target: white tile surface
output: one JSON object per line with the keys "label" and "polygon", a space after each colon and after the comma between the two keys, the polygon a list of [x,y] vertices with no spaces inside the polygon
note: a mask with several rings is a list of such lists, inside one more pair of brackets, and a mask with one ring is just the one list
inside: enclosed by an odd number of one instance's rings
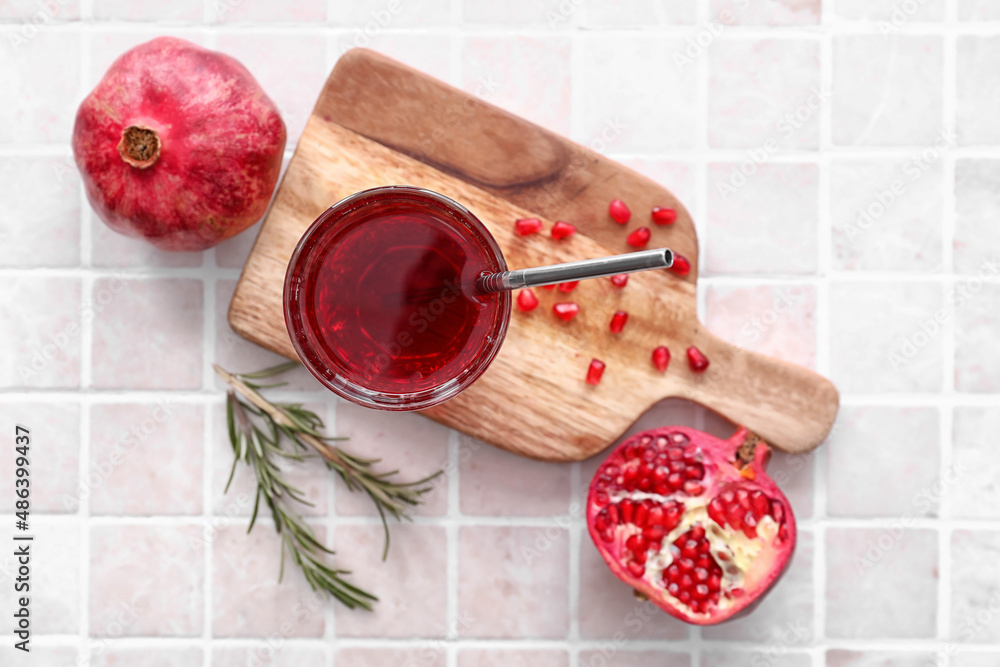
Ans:
{"label": "white tile surface", "polygon": [[[25,662],[0,627],[0,664],[109,667],[277,666],[476,667],[500,665],[667,667],[926,667],[954,641],[960,647],[949,667],[995,667],[1000,661],[997,604],[1000,354],[1000,216],[1000,3],[989,0],[925,0],[907,14],[905,0],[516,0],[398,0],[312,0],[38,0],[0,1],[0,402],[2,422],[28,421],[47,448],[37,463],[33,512],[37,522],[36,652]],[[247,479],[222,495],[230,459],[212,360],[246,371],[277,360],[235,337],[225,320],[228,299],[258,227],[208,253],[167,255],[108,231],[86,205],[68,146],[77,104],[122,50],[160,34],[178,35],[240,57],[283,110],[292,148],[331,66],[348,46],[369,45],[466,89],[486,75],[504,79],[500,105],[613,156],[672,189],[692,212],[700,235],[703,316],[709,330],[737,344],[811,367],[833,378],[842,393],[843,412],[831,438],[813,457],[776,455],[771,465],[796,509],[802,538],[794,564],[775,592],[750,616],[720,628],[697,630],[648,610],[607,571],[571,505],[585,490],[595,462],[561,466],[512,458],[413,416],[386,422],[330,398],[309,378],[294,376],[290,396],[325,409],[331,432],[349,433],[408,474],[446,467],[447,479],[381,563],[378,519],[320,469],[294,477],[318,505],[307,514],[363,580],[384,592],[385,610],[370,618],[311,601],[308,586],[291,567],[278,585],[279,545],[266,519],[246,536]],[[87,478],[162,399],[185,406],[179,419],[157,427],[109,478]],[[677,420],[723,431],[729,427],[702,410],[666,400],[642,419],[647,427]],[[848,231],[896,178],[905,185],[867,229]],[[0,608],[10,608],[10,558],[0,556]],[[753,173],[728,197],[719,188],[744,164]],[[7,478],[0,479],[0,521],[11,520]],[[793,620],[809,629],[800,642],[781,639]],[[120,607],[134,596],[149,608],[132,619]],[[831,94],[816,110],[807,108],[813,86]],[[780,123],[799,111],[793,132]],[[276,650],[267,638],[285,632]]]}

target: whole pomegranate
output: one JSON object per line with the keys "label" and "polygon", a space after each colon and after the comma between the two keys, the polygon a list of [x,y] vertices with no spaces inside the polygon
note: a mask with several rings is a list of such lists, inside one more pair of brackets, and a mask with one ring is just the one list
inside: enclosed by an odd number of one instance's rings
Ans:
{"label": "whole pomegranate", "polygon": [[588,528],[593,541],[613,573],[670,614],[691,624],[710,625],[729,619],[762,597],[783,571],[796,545],[796,528],[789,501],[764,471],[771,452],[769,446],[742,427],[726,442],[694,429],[674,426],[641,432],[622,443],[601,465],[591,483],[587,509]]}
{"label": "whole pomegranate", "polygon": [[93,91],[83,100],[76,117],[72,142],[76,162],[82,174],[88,198],[101,219],[117,232],[145,239],[162,250],[185,251],[206,249],[244,230],[263,216],[278,178],[286,139],[286,129],[277,109],[243,65],[230,57],[173,37],[160,37],[131,49],[116,60]]}

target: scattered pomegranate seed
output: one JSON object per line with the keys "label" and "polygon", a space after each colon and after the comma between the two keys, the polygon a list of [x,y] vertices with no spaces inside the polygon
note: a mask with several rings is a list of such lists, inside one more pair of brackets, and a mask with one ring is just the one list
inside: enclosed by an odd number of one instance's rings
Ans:
{"label": "scattered pomegranate seed", "polygon": [[571,281],[569,282],[559,283],[558,286],[559,291],[565,293],[569,293],[573,291],[578,285],[579,281]]}
{"label": "scattered pomegranate seed", "polygon": [[689,260],[681,254],[674,252],[673,255],[673,264],[668,270],[680,276],[687,276],[690,272],[691,266]]}
{"label": "scattered pomegranate seed", "polygon": [[610,329],[612,333],[621,333],[628,319],[628,313],[624,311],[616,311],[613,316],[610,323]]}
{"label": "scattered pomegranate seed", "polygon": [[617,274],[610,277],[611,282],[618,288],[624,288],[628,281],[628,274]]}
{"label": "scattered pomegranate seed", "polygon": [[554,303],[553,311],[556,316],[565,321],[570,321],[578,314],[580,309],[579,305],[573,302]]}
{"label": "scattered pomegranate seed", "polygon": [[704,372],[709,366],[709,361],[707,358],[697,347],[692,346],[686,349],[686,353],[691,370],[697,373]]}
{"label": "scattered pomegranate seed", "polygon": [[659,346],[653,350],[652,357],[652,363],[657,370],[662,373],[666,371],[670,361],[670,354],[669,349],[665,346]]}
{"label": "scattered pomegranate seed", "polygon": [[528,219],[520,219],[516,220],[515,225],[516,231],[521,235],[527,235],[536,233],[542,229],[542,222],[538,219],[530,218]]}
{"label": "scattered pomegranate seed", "polygon": [[625,224],[630,220],[631,212],[625,203],[619,199],[615,199],[609,203],[609,213],[614,220],[619,224]]}
{"label": "scattered pomegranate seed", "polygon": [[551,284],[547,285],[541,286],[542,289],[548,290],[550,291],[555,289],[556,285],[554,284]]}
{"label": "scattered pomegranate seed", "polygon": [[633,247],[641,248],[646,246],[650,240],[651,234],[650,230],[646,227],[642,227],[637,229],[628,235],[626,242]]}
{"label": "scattered pomegranate seed", "polygon": [[591,362],[588,368],[586,379],[587,384],[598,385],[600,382],[606,365],[601,361],[595,358]]}
{"label": "scattered pomegranate seed", "polygon": [[573,225],[563,221],[556,221],[551,230],[551,235],[553,239],[558,240],[564,239],[572,235],[576,232],[576,228]]}
{"label": "scattered pomegranate seed", "polygon": [[526,312],[533,310],[539,305],[539,301],[531,289],[524,289],[519,292],[517,299],[517,305],[519,310]]}
{"label": "scattered pomegranate seed", "polygon": [[654,222],[659,225],[666,225],[674,223],[677,218],[677,213],[675,209],[669,208],[653,207],[651,214],[651,216]]}

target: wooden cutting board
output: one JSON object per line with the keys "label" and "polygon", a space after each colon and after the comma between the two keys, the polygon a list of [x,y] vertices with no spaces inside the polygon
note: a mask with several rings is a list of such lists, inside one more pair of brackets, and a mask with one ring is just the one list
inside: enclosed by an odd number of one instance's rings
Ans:
{"label": "wooden cutting board", "polygon": [[[375,52],[357,48],[342,56],[323,88],[239,281],[228,313],[231,326],[241,335],[284,356],[296,358],[282,318],[282,286],[287,263],[299,238],[319,214],[346,195],[371,187],[393,184],[423,186],[465,204],[494,234],[511,269],[626,252],[625,236],[633,229],[648,225],[654,235],[648,247],[669,247],[690,259],[693,270],[685,280],[663,270],[632,275],[625,289],[617,289],[606,279],[584,281],[570,294],[536,289],[542,305],[528,314],[514,311],[504,347],[487,372],[461,395],[422,414],[511,452],[546,460],[579,460],[607,447],[648,408],[665,397],[682,397],[702,404],[751,429],[778,448],[801,453],[820,445],[832,426],[840,399],[830,381],[804,368],[736,348],[704,330],[696,314],[697,240],[690,214],[668,190],[613,161]],[[710,369],[699,375],[689,370],[684,351],[694,344],[710,358]],[[615,197],[626,201],[634,214],[625,227],[610,220],[606,206]],[[524,238],[513,233],[514,220],[524,217],[543,218],[544,232]],[[570,322],[559,321],[551,312],[553,302],[573,300],[582,306],[580,314]],[[648,213],[654,205],[677,208],[677,223],[662,227],[652,224]],[[556,243],[547,233],[554,220],[568,220],[580,230],[573,237]],[[665,375],[651,365],[651,350],[665,344],[674,356]],[[607,369],[598,387],[583,381],[593,357],[604,361]],[[608,322],[616,309],[630,313],[623,333],[611,335]]]}

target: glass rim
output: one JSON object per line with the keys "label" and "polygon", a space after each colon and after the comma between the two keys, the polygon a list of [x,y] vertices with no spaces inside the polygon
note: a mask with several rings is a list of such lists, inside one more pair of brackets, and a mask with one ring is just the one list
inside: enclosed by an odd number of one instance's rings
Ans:
{"label": "glass rim", "polygon": [[[501,293],[496,323],[491,331],[493,335],[473,364],[463,367],[458,374],[433,387],[413,392],[387,392],[370,389],[344,376],[339,369],[327,367],[310,347],[303,334],[309,326],[303,312],[305,307],[291,294],[299,286],[295,283],[298,266],[307,259],[317,240],[337,227],[336,222],[360,208],[359,202],[375,196],[396,194],[402,200],[429,200],[452,213],[477,236],[476,244],[486,248],[486,253],[495,259],[499,270],[506,271],[507,267],[502,251],[487,227],[466,207],[447,196],[425,188],[402,185],[392,185],[366,189],[345,197],[320,214],[298,241],[287,266],[282,295],[285,326],[300,362],[322,385],[344,399],[365,407],[393,411],[409,411],[426,409],[440,404],[459,394],[482,375],[498,354],[506,335],[512,308],[512,295],[508,292]],[[305,281],[305,276],[298,276],[298,283]],[[456,222],[445,218],[451,225]]]}

